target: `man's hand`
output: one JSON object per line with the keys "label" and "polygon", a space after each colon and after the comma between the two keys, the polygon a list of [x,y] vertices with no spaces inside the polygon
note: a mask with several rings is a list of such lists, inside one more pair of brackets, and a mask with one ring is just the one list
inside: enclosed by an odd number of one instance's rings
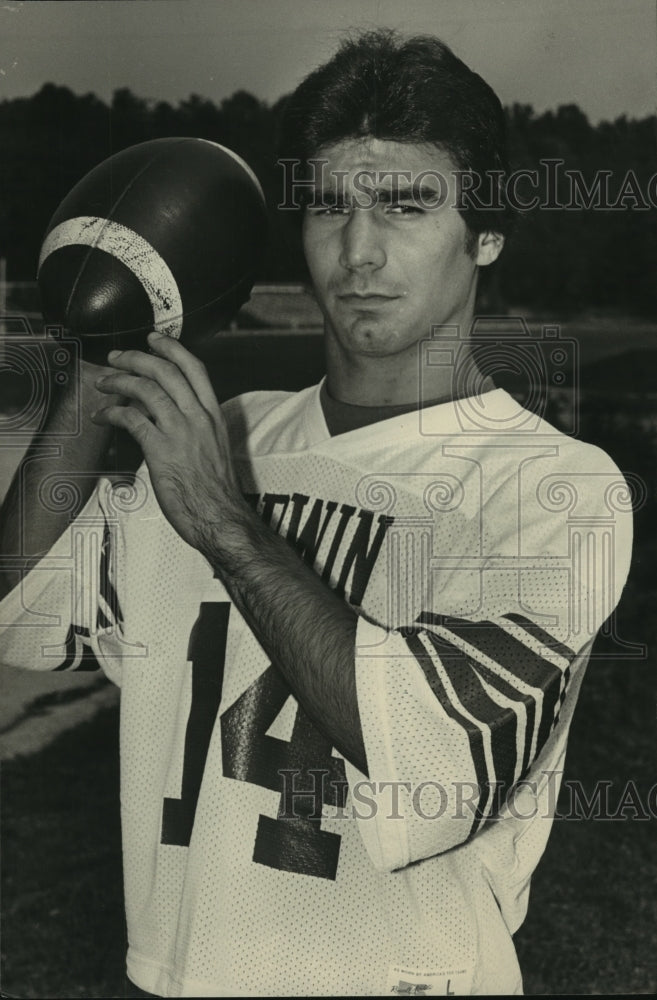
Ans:
{"label": "man's hand", "polygon": [[99,379],[95,385],[103,393],[118,394],[128,401],[125,405],[109,405],[98,410],[92,418],[97,424],[109,424],[127,430],[141,446],[161,509],[180,536],[192,546],[203,551],[224,513],[245,507],[234,472],[225,422],[204,365],[177,341],[169,337],[151,333],[148,342],[154,354],[131,350],[110,353],[108,360],[115,372]]}
{"label": "man's hand", "polygon": [[121,394],[129,403],[102,408],[92,418],[97,422],[127,429],[141,445],[161,509],[179,534],[202,553],[223,582],[232,599],[310,717],[344,755],[363,772],[367,768],[356,694],[354,656],[357,615],[247,504],[241,494],[233,466],[226,426],[204,366],[175,340],[151,334],[149,340],[154,356],[136,351],[112,352],[108,359],[115,372],[96,383],[103,392]]}

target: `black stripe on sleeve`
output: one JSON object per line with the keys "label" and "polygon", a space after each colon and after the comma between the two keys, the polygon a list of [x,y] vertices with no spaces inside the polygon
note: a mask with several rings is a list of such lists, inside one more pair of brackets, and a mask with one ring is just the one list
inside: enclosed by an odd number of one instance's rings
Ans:
{"label": "black stripe on sleeve", "polygon": [[571,678],[571,674],[570,665],[565,670],[563,676],[561,690],[557,706],[556,707],[553,725],[553,729],[555,728],[559,720],[560,713],[566,697],[569,683]]}
{"label": "black stripe on sleeve", "polygon": [[116,591],[112,582],[110,574],[111,548],[111,532],[107,522],[104,526],[99,573],[99,584],[100,594],[109,612],[109,617],[99,605],[97,624],[98,628],[109,628],[116,622],[123,625],[123,615]]}
{"label": "black stripe on sleeve", "polygon": [[101,669],[98,661],[90,645],[90,635],[88,630],[81,626],[70,625],[65,638],[65,658],[61,664],[54,668],[55,671],[86,672]]}
{"label": "black stripe on sleeve", "polygon": [[515,613],[510,613],[502,617],[521,627],[544,644],[544,645],[565,658],[570,661],[575,657],[576,652],[568,646],[558,640],[539,625],[522,615]]}
{"label": "black stripe on sleeve", "polygon": [[520,640],[493,623],[489,622],[465,622],[456,626],[450,623],[450,631],[532,687],[541,690],[543,694],[536,746],[536,755],[540,752],[551,732],[563,674],[560,669],[542,658],[523,644]]}
{"label": "black stripe on sleeve", "polygon": [[522,628],[541,642],[548,648],[567,659],[569,662],[563,673],[559,698],[556,706],[552,728],[553,730],[558,722],[561,709],[565,700],[571,676],[570,664],[577,654],[573,649],[561,642],[540,626],[524,616],[516,613],[509,613],[503,617]]}
{"label": "black stripe on sleeve", "polygon": [[[427,613],[422,614],[418,620],[442,627],[470,645],[530,687],[540,690],[543,694],[537,733],[535,756],[541,751],[553,728],[557,706],[562,692],[562,686],[568,666],[562,670],[543,658],[524,644],[521,640],[494,623],[487,621],[471,621]],[[526,632],[531,631],[523,625]]]}
{"label": "black stripe on sleeve", "polygon": [[[495,775],[495,802],[493,808],[496,812],[503,803],[504,790],[509,791],[515,782],[515,774],[518,755],[517,749],[518,719],[515,711],[510,707],[503,707],[492,699],[485,689],[479,676],[480,666],[476,661],[442,637],[427,632],[428,637],[439,656],[461,705],[489,729]],[[514,700],[519,700],[519,695],[516,691]]]}
{"label": "black stripe on sleeve", "polygon": [[96,625],[97,630],[104,630],[112,627],[114,623],[106,615],[100,603],[99,603],[97,608]]}
{"label": "black stripe on sleeve", "polygon": [[79,641],[76,637],[72,623],[69,627],[64,641],[65,645],[65,658],[61,664],[54,668],[57,671],[64,671],[73,669],[77,655]]}
{"label": "black stripe on sleeve", "polygon": [[493,687],[506,697],[523,705],[526,713],[525,735],[521,768],[521,777],[528,770],[531,758],[531,746],[536,720],[536,703],[532,696],[519,690],[511,684],[503,677],[496,673],[486,665],[473,661],[477,674],[485,679]]}
{"label": "black stripe on sleeve", "polygon": [[75,668],[76,671],[82,672],[100,670],[100,665],[90,644],[91,641],[89,632],[86,628],[75,626],[75,632],[80,638],[80,661]]}
{"label": "black stripe on sleeve", "polygon": [[491,792],[491,783],[489,782],[482,733],[479,727],[459,711],[449,697],[441,680],[431,657],[416,634],[409,634],[405,637],[408,646],[420,666],[431,689],[446,714],[466,732],[470,746],[470,751],[480,795],[474,818],[477,828],[487,814]]}

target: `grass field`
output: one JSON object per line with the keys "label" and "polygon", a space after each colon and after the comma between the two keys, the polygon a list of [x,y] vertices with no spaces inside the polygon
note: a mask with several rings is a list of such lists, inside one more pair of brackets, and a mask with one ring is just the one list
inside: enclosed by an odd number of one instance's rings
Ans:
{"label": "grass field", "polygon": [[[118,713],[114,708],[62,736],[44,752],[3,765],[2,799],[2,990],[16,997],[120,997],[125,946],[118,816]],[[654,821],[638,818],[630,803],[618,819],[558,819],[533,885],[528,918],[516,938],[528,994],[630,995],[654,992],[657,987],[657,846]],[[647,504],[636,514],[636,541],[631,574],[617,618],[618,636],[646,647],[646,655],[625,657],[618,643],[606,640],[597,643],[573,724],[565,780],[580,781],[589,798],[599,782],[608,782],[609,803],[616,807],[632,781],[643,804],[654,782],[655,611],[657,550],[653,504]],[[589,356],[581,408],[582,437],[604,447],[624,471],[639,475],[654,498],[657,451],[657,402],[654,389],[654,350],[631,340],[612,358],[600,349]],[[322,364],[316,337],[300,338],[291,334],[286,338],[253,338],[229,353],[214,375],[227,396],[240,389],[244,380],[293,388],[316,377]],[[554,395],[555,420],[565,402]]]}

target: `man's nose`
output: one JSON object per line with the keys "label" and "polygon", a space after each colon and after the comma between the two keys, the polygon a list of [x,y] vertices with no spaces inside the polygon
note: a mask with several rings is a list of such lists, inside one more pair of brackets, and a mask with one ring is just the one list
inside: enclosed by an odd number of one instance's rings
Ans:
{"label": "man's nose", "polygon": [[342,247],[340,257],[340,263],[344,268],[351,270],[366,268],[378,269],[386,263],[386,255],[383,237],[376,212],[370,208],[354,207],[342,232]]}

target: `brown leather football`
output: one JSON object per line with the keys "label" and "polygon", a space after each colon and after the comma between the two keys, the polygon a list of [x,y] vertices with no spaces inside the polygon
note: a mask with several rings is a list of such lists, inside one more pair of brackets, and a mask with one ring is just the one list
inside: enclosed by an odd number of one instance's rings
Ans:
{"label": "brown leather football", "polygon": [[145,336],[152,329],[179,338],[191,350],[204,345],[231,319],[250,293],[266,241],[267,219],[263,193],[253,171],[233,151],[204,139],[182,137],[152,140],[125,149],[92,169],[66,196],[49,223],[39,257],[38,282],[44,319],[81,338],[84,357],[100,357],[113,347],[145,347]]}

